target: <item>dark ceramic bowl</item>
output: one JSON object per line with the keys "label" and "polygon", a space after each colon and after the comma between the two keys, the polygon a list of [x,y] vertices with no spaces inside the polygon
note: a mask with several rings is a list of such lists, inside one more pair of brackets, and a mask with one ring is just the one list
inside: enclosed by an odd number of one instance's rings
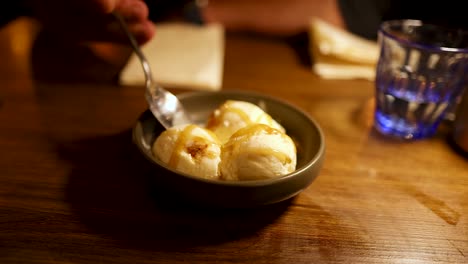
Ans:
{"label": "dark ceramic bowl", "polygon": [[323,134],[318,124],[304,112],[289,104],[267,96],[254,93],[230,91],[222,91],[220,92],[194,92],[182,94],[178,96],[196,123],[204,123],[212,111],[228,99],[252,102],[260,106],[286,129],[287,133],[297,144],[297,166],[294,172],[274,179],[250,181],[239,181],[235,182],[203,179],[179,172],[168,167],[162,162],[152,155],[151,147],[155,139],[164,129],[156,120],[148,109],[141,115],[133,131],[133,140],[142,153],[151,163],[154,168],[152,178],[156,187],[168,195],[167,199],[175,198],[210,206],[245,208],[276,203],[295,196],[309,186],[319,173],[324,158],[325,144]]}

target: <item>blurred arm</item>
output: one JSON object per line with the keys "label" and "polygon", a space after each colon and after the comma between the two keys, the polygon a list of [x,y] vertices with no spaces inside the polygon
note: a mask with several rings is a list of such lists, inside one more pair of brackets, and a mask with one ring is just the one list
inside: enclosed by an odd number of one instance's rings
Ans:
{"label": "blurred arm", "polygon": [[348,30],[356,34],[369,39],[377,39],[377,31],[380,23],[385,20],[398,19],[416,19],[428,22],[452,27],[463,28],[468,28],[468,22],[465,9],[461,7],[461,2],[455,0],[433,1],[426,1],[422,2],[418,1],[390,0],[338,0],[339,8]]}

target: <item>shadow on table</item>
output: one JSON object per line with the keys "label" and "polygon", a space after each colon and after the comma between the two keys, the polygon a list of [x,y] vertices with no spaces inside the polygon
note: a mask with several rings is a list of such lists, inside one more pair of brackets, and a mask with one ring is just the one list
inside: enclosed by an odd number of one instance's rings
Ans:
{"label": "shadow on table", "polygon": [[453,151],[468,161],[468,151],[464,150],[460,145],[458,145],[453,136],[452,133],[449,133],[446,137],[446,141],[448,145]]}
{"label": "shadow on table", "polygon": [[126,63],[132,51],[130,46],[100,43],[78,43],[65,40],[58,36],[46,31],[41,31],[33,44],[31,55],[32,72],[35,80],[43,82],[54,83],[61,83],[65,82],[103,84],[116,84],[118,81],[118,75]]}
{"label": "shadow on table", "polygon": [[[120,72],[127,62],[132,52],[130,45],[103,44],[77,43],[65,40],[58,36],[46,31],[40,31],[32,47],[31,58],[32,72],[35,80],[50,83],[81,83],[104,84],[117,84]],[[254,39],[269,39],[286,43],[295,53],[299,64],[310,69],[313,59],[310,53],[310,41],[307,33],[301,33],[288,37],[280,38],[255,34],[247,34],[247,37]]]}
{"label": "shadow on table", "polygon": [[304,31],[304,33],[297,34],[286,38],[286,42],[295,52],[298,60],[302,66],[309,68],[311,68],[311,67],[313,63],[313,57],[310,52],[310,42],[311,40],[308,33]]}
{"label": "shadow on table", "polygon": [[177,197],[154,195],[154,190],[149,183],[151,175],[151,170],[146,162],[132,145],[130,131],[126,131],[119,134],[82,140],[75,142],[63,143],[58,146],[59,156],[70,163],[72,167],[66,190],[66,201],[70,204],[73,211],[84,224],[95,232],[140,249],[179,250],[196,246],[226,242],[253,235],[273,222],[287,210],[290,201],[254,209],[233,209],[205,208],[188,204],[182,201],[177,201]]}

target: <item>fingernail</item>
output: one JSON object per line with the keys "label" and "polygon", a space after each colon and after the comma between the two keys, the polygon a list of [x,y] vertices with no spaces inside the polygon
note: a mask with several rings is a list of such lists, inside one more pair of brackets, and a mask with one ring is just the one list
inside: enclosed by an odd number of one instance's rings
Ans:
{"label": "fingernail", "polygon": [[140,44],[146,43],[147,42],[153,37],[155,33],[155,29],[153,23],[149,21],[148,21],[134,25],[131,29],[134,33],[135,37]]}
{"label": "fingernail", "polygon": [[129,15],[128,19],[139,20],[144,20],[148,18],[149,12],[148,7],[142,2],[135,2],[134,4],[129,7],[130,11],[130,15]]}

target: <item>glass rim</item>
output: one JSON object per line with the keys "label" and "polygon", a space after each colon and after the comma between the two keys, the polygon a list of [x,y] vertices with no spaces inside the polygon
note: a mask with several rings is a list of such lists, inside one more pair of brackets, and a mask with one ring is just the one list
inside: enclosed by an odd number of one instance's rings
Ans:
{"label": "glass rim", "polygon": [[387,37],[404,44],[410,47],[427,50],[442,52],[447,52],[468,53],[468,47],[464,48],[457,48],[445,46],[428,45],[416,42],[413,42],[397,36],[396,34],[390,32],[389,28],[393,25],[397,25],[402,26],[406,25],[409,26],[421,26],[425,25],[449,31],[453,31],[460,32],[468,37],[468,31],[460,28],[451,28],[431,23],[426,23],[421,20],[413,19],[397,19],[395,20],[389,20],[383,21],[379,27],[378,31]]}

